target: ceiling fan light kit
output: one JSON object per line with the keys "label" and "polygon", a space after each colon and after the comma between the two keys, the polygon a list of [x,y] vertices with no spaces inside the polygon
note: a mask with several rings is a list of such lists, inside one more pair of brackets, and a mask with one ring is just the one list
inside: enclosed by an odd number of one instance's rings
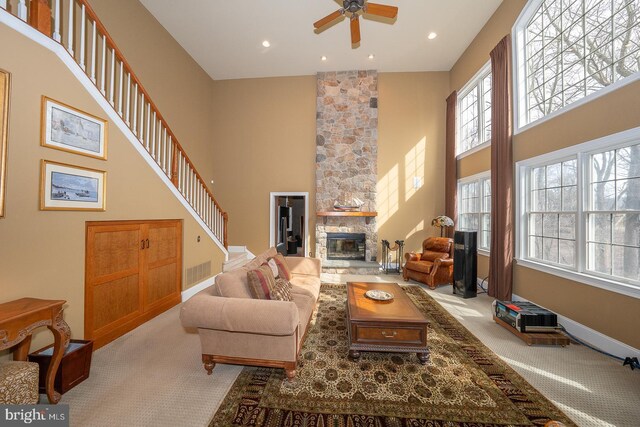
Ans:
{"label": "ceiling fan light kit", "polygon": [[314,23],[314,27],[318,30],[343,16],[348,16],[350,20],[351,43],[357,46],[361,39],[360,32],[359,16],[362,14],[371,15],[392,19],[397,17],[398,7],[373,3],[363,0],[344,0],[342,8],[325,17]]}

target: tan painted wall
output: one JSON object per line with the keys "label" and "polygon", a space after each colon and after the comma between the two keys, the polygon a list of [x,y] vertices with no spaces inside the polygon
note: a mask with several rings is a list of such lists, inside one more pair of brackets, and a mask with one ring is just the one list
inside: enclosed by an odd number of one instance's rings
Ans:
{"label": "tan painted wall", "polygon": [[[640,348],[640,335],[637,331],[637,325],[640,320],[640,300],[516,265],[514,269],[514,293],[636,348]],[[636,82],[623,88],[601,97],[514,136],[513,141],[513,152],[514,162],[591,140],[640,125],[640,83]],[[503,3],[451,71],[451,88],[460,89],[489,59],[489,52],[502,37],[510,31],[526,1],[510,0]],[[458,174],[460,178],[490,169],[490,148],[461,159],[458,163]],[[478,274],[482,278],[488,274],[488,258],[480,256]]]}
{"label": "tan painted wall", "polygon": [[222,206],[229,212],[229,245],[245,245],[254,253],[260,253],[269,247],[269,192],[309,192],[309,210],[310,250],[315,252],[315,152],[316,76],[311,76],[295,77],[215,81],[213,88],[212,139],[216,141],[216,148],[213,160],[215,182],[213,190]]}
{"label": "tan painted wall", "polygon": [[[83,338],[84,312],[84,277],[85,221],[184,218],[184,267],[190,267],[211,260],[214,273],[220,271],[223,255],[134,149],[113,123],[109,122],[108,161],[103,161],[40,146],[40,114],[41,96],[46,95],[103,118],[108,117],[56,56],[5,26],[0,24],[0,67],[13,74],[10,102],[6,215],[0,222],[0,303],[27,296],[43,298],[67,300],[65,318],[75,338]],[[40,159],[45,159],[108,171],[107,183],[106,212],[39,211]],[[32,347],[38,347],[50,339],[50,333],[39,333]],[[204,237],[200,243],[196,242],[198,234]]]}
{"label": "tan painted wall", "polygon": [[214,154],[213,144],[215,140],[211,138],[211,118],[212,100],[210,93],[213,81],[209,76],[177,42],[138,0],[88,0],[92,7],[148,92],[192,161],[209,187],[213,174],[213,167],[211,159]]}
{"label": "tan painted wall", "polygon": [[511,32],[512,26],[528,0],[504,0],[472,42],[450,70],[450,78],[452,90],[460,90],[490,58],[489,53],[503,37]]}
{"label": "tan painted wall", "polygon": [[[214,81],[213,134],[216,144],[214,192],[230,214],[229,241],[230,245],[247,245],[254,254],[266,249],[269,237],[269,191],[307,191],[310,195],[310,208],[311,252],[315,247],[314,235],[315,221],[315,148],[316,76]],[[438,232],[430,226],[431,219],[442,213],[444,206],[443,180],[444,176],[444,99],[448,91],[448,73],[379,73],[379,139],[378,174],[381,181],[397,165],[393,191],[386,185],[385,195],[378,194],[380,239],[404,239],[411,249],[417,248],[425,237]],[[417,166],[424,185],[414,194],[411,185]],[[392,210],[382,207],[389,193],[397,202]],[[408,168],[414,168],[413,175],[407,175]],[[410,180],[408,189],[405,180]]]}
{"label": "tan painted wall", "polygon": [[[422,241],[428,236],[439,235],[439,230],[431,226],[431,219],[444,213],[444,190],[445,133],[444,129],[446,106],[445,99],[449,92],[449,72],[434,72],[429,73],[380,73],[379,81],[378,200],[378,238],[390,241],[392,245],[395,240],[405,240],[405,252],[420,249]],[[420,177],[422,186],[416,190],[412,184],[414,176]]]}

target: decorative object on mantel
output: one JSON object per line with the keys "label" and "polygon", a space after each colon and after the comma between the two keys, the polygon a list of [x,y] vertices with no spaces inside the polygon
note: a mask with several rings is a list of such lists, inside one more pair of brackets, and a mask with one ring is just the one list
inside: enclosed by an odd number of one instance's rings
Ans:
{"label": "decorative object on mantel", "polygon": [[442,215],[433,219],[431,225],[435,227],[439,227],[440,228],[441,236],[439,237],[443,237],[444,232],[444,228],[449,227],[453,227],[454,223],[452,219],[446,216]]}
{"label": "decorative object on mantel", "polygon": [[365,202],[358,198],[353,196],[349,193],[345,193],[339,199],[334,202],[334,209],[337,211],[345,211],[350,212],[359,211]]}
{"label": "decorative object on mantel", "polygon": [[[403,256],[404,240],[396,240],[394,247],[390,247],[390,243],[386,240],[382,240],[382,254],[383,270],[385,274],[394,273],[401,273],[401,261]],[[396,267],[391,269],[391,263],[389,259],[390,251],[396,251]]]}
{"label": "decorative object on mantel", "polygon": [[323,224],[326,224],[327,220],[327,217],[364,217],[367,225],[370,223],[370,219],[377,216],[377,212],[348,211],[329,211],[327,212],[318,212],[315,214],[319,217],[323,217]]}

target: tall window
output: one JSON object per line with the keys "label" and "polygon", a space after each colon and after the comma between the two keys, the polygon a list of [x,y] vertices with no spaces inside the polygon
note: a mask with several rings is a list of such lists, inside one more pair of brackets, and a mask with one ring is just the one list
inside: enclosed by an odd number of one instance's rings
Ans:
{"label": "tall window", "polygon": [[603,275],[640,281],[640,144],[593,154],[589,157],[589,207],[587,213],[587,269]]}
{"label": "tall window", "polygon": [[530,123],[620,80],[635,74],[640,70],[640,2],[633,0],[534,0],[516,25],[516,38],[519,67],[518,84],[520,126]]}
{"label": "tall window", "polygon": [[489,250],[490,246],[490,219],[491,197],[491,181],[488,172],[458,181],[458,229],[464,231],[478,231],[478,246],[480,249]]}
{"label": "tall window", "polygon": [[490,68],[487,64],[461,91],[461,94],[458,99],[459,125],[457,147],[457,154],[463,153],[475,147],[491,141],[491,79]]}
{"label": "tall window", "polygon": [[577,159],[572,159],[533,168],[530,171],[529,214],[529,257],[550,263],[575,268],[576,262],[575,242],[576,236],[577,182]]}
{"label": "tall window", "polygon": [[542,156],[542,162],[532,159],[519,163],[520,215],[522,219],[519,237],[520,259],[548,265],[569,272],[579,273],[584,277],[603,278],[608,280],[605,287],[613,286],[618,283],[640,295],[640,128],[623,133]]}

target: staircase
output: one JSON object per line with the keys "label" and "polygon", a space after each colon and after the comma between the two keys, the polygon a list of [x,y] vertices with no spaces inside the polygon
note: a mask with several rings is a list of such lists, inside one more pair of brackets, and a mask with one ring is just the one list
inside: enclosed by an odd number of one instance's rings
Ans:
{"label": "staircase", "polygon": [[196,220],[223,251],[227,253],[227,229],[228,215],[222,209],[187,155],[158,109],[105,28],[89,5],[85,0],[0,0],[0,21],[56,53],[95,99],[153,169]]}
{"label": "staircase", "polygon": [[255,257],[251,252],[249,252],[245,246],[230,246],[229,249],[228,258],[223,264],[222,271],[226,272],[240,267],[246,263],[251,259]]}

